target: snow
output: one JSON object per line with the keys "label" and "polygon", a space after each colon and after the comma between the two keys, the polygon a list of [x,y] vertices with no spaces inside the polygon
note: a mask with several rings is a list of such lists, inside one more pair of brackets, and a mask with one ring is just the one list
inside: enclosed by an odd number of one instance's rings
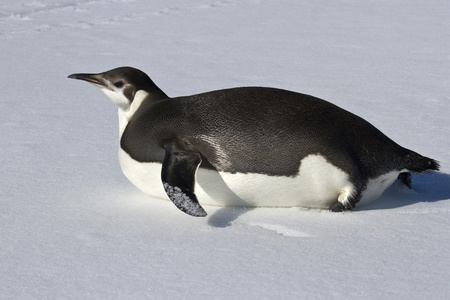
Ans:
{"label": "snow", "polygon": [[[450,234],[450,140],[449,112],[450,108],[450,7],[446,1],[402,0],[359,1],[355,0],[298,1],[294,0],[166,0],[162,1],[126,0],[3,0],[0,5],[1,159],[0,260],[0,299],[238,299],[448,299],[450,295]],[[116,107],[93,86],[66,78],[71,73],[100,72],[127,65],[142,69],[171,97],[236,86],[269,86],[302,92],[326,99],[365,118],[400,144],[441,162],[441,173],[413,176],[413,192],[396,184],[373,203],[352,212],[341,213],[297,208],[225,208],[206,206],[207,218],[193,218],[182,213],[170,202],[149,198],[132,186],[122,174],[117,160],[118,124]]]}

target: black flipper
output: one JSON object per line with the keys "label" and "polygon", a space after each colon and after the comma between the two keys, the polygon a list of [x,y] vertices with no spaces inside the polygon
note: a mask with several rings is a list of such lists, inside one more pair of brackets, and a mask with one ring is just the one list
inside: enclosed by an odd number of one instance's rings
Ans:
{"label": "black flipper", "polygon": [[164,145],[166,151],[162,167],[162,172],[161,176],[165,191],[172,202],[182,211],[192,216],[203,217],[207,215],[205,211],[200,205],[194,192],[195,181],[195,177],[197,169],[202,160],[199,153],[188,141],[180,139],[168,140]]}

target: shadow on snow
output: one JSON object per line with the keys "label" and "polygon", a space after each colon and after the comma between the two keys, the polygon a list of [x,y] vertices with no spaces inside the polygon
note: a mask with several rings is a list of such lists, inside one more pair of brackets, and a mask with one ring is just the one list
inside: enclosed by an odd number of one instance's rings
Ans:
{"label": "shadow on snow", "polygon": [[422,202],[436,202],[450,199],[450,174],[437,172],[435,173],[425,174],[419,175],[413,174],[412,181],[412,190],[410,190],[397,181],[388,189],[382,194],[380,198],[365,206],[361,206],[358,210],[368,210],[391,209],[411,205]]}

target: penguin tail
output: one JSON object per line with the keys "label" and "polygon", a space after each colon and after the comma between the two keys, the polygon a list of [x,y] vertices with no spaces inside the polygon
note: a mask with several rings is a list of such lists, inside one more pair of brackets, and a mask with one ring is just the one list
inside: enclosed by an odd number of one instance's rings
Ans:
{"label": "penguin tail", "polygon": [[404,168],[411,172],[416,173],[420,173],[438,171],[440,168],[440,163],[437,161],[433,159],[426,157],[423,156],[417,153],[411,151],[411,152],[404,157]]}

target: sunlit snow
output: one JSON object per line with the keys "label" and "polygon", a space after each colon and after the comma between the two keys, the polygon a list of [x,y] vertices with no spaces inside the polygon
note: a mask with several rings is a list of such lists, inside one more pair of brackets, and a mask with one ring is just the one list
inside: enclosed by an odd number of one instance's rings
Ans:
{"label": "sunlit snow", "polygon": [[[0,4],[1,160],[0,219],[0,299],[450,299],[450,122],[450,5],[444,0],[376,1],[340,0],[303,1],[291,0],[157,0],[3,0]],[[122,175],[117,158],[118,130],[117,108],[96,87],[66,78],[69,74],[102,72],[120,66],[132,66],[145,71],[168,96],[180,96],[236,86],[270,86],[313,95],[330,101],[366,119],[401,145],[441,162],[441,173],[413,176],[413,192],[396,183],[376,201],[353,212],[339,213],[298,208],[226,208],[207,206],[208,217],[195,218],[182,213],[170,202],[150,198],[139,191]]]}

